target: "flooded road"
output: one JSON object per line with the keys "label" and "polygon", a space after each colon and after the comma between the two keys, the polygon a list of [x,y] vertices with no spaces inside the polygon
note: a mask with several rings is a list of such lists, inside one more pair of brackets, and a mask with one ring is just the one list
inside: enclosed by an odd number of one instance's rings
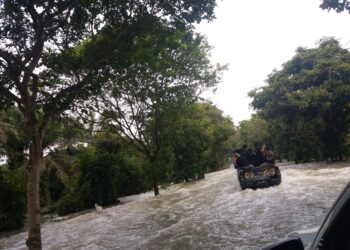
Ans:
{"label": "flooded road", "polygon": [[[98,214],[94,212],[84,214],[71,219],[58,222],[49,221],[42,225],[43,249],[250,249],[258,249],[264,245],[278,241],[291,231],[314,227],[320,224],[333,203],[350,179],[350,163],[328,165],[324,164],[305,164],[285,166],[281,167],[282,177],[282,185],[265,189],[241,191],[234,168],[206,175],[205,180],[191,183],[185,183],[172,186],[165,190],[161,190],[161,195],[156,197],[149,193],[123,198],[121,205],[107,208]],[[0,249],[25,249],[26,233],[21,233],[7,238],[0,239]]]}

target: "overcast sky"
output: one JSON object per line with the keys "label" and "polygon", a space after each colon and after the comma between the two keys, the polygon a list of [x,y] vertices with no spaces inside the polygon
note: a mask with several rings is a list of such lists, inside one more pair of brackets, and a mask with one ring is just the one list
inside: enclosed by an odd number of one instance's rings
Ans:
{"label": "overcast sky", "polygon": [[249,119],[253,111],[249,107],[250,99],[247,95],[250,90],[265,85],[264,79],[275,69],[280,69],[282,64],[292,58],[297,47],[315,47],[315,43],[324,36],[332,36],[340,40],[341,44],[350,49],[350,13],[342,13],[328,12],[319,8],[321,0],[223,0],[219,1],[215,11],[216,19],[209,23],[202,23],[197,26],[197,31],[207,36],[210,45],[214,47],[212,51],[212,62],[229,63],[229,69],[223,74],[223,82],[219,86],[215,95],[209,97],[217,107],[223,110],[225,115],[229,115],[237,126],[241,120]]}

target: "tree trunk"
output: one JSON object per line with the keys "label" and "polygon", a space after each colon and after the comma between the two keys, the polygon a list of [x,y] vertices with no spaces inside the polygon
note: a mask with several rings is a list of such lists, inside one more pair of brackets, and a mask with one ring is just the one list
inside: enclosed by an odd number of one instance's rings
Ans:
{"label": "tree trunk", "polygon": [[42,163],[42,142],[39,130],[36,125],[30,124],[31,128],[32,136],[32,143],[30,147],[29,165],[27,169],[28,170],[27,189],[28,222],[28,238],[26,242],[27,245],[30,250],[35,250],[42,249],[41,237],[40,220],[40,198],[39,193],[40,175],[40,171]]}

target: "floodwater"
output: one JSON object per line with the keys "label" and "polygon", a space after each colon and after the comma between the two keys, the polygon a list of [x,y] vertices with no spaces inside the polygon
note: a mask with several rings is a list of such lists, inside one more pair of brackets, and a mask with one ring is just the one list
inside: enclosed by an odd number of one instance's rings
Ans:
{"label": "floodwater", "polygon": [[[152,192],[123,198],[121,205],[106,208],[100,213],[93,212],[83,214],[70,219],[59,221],[47,221],[42,226],[43,249],[168,249],[258,249],[267,244],[273,243],[284,238],[287,233],[296,230],[305,229],[319,226],[326,214],[341,191],[350,180],[350,163],[340,164],[306,164],[281,166],[282,182],[280,186],[256,190],[247,190],[241,191],[234,168],[206,175],[205,179],[200,181],[175,185],[161,191],[161,196],[154,197]],[[0,239],[0,249],[25,249],[26,233],[21,233]]]}

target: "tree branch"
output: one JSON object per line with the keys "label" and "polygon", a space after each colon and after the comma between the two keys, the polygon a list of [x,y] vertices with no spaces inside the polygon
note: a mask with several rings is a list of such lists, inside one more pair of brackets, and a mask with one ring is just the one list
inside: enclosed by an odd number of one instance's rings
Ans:
{"label": "tree branch", "polygon": [[4,86],[0,85],[0,92],[10,100],[17,103],[20,107],[22,104],[22,100],[15,95],[8,89],[7,90]]}

